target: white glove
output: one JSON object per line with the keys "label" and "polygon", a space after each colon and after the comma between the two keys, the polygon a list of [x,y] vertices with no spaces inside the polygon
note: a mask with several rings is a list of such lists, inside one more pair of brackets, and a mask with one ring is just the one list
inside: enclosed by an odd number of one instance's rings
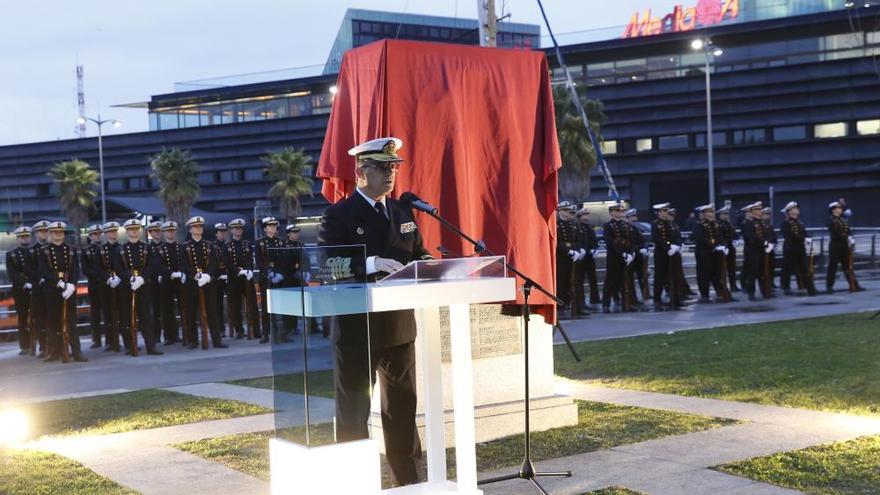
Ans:
{"label": "white glove", "polygon": [[743,244],[743,240],[739,239],[737,239],[733,241],[733,245],[736,247],[741,247]]}
{"label": "white glove", "polygon": [[244,269],[240,269],[238,273],[238,276],[242,276],[247,277],[247,270]]}
{"label": "white glove", "polygon": [[648,249],[646,248],[641,248],[639,251],[639,253],[643,256],[648,256]]}
{"label": "white glove", "polygon": [[63,290],[65,289],[67,284],[66,283],[64,280],[58,280],[57,284],[56,284],[58,288]]}
{"label": "white glove", "polygon": [[576,257],[578,256],[577,252],[573,250],[569,250],[568,253],[568,254],[572,261],[577,261],[578,258]]}
{"label": "white glove", "polygon": [[599,250],[595,248],[591,250],[591,254],[593,257],[597,256]]}
{"label": "white glove", "polygon": [[586,256],[586,250],[582,248],[579,251],[579,255],[578,259],[581,260]]}
{"label": "white glove", "polygon": [[852,236],[848,236],[848,245],[851,247],[855,245],[855,241],[853,237]]}
{"label": "white glove", "polygon": [[31,290],[32,288],[32,284],[30,282],[26,282],[28,283],[25,283],[23,287],[24,287],[25,290]]}
{"label": "white glove", "polygon": [[245,276],[248,281],[251,281],[253,277],[253,271],[251,270],[247,270]]}
{"label": "white glove", "polygon": [[403,264],[393,259],[378,257],[376,257],[374,264],[377,272],[393,273],[403,268]]}
{"label": "white glove", "polygon": [[180,272],[179,271],[180,275],[181,284],[185,284],[187,279],[187,277],[185,273]]}
{"label": "white glove", "polygon": [[311,279],[311,273],[309,272],[305,272],[304,275],[304,279],[305,283],[309,283]]}
{"label": "white glove", "polygon": [[158,283],[162,283],[162,277],[160,274],[157,278]]}
{"label": "white glove", "polygon": [[121,280],[118,276],[114,275],[108,279],[107,283],[110,287],[116,289],[114,288],[118,287],[121,282]]}
{"label": "white glove", "polygon": [[630,265],[634,260],[635,258],[634,254],[630,253],[625,253],[623,256],[626,265]]}
{"label": "white glove", "polygon": [[729,248],[727,246],[723,246],[723,250],[722,251],[725,256],[729,255]]}
{"label": "white glove", "polygon": [[775,246],[775,244],[767,242],[765,242],[765,250],[764,248],[765,253],[769,254],[770,253],[774,250]]}
{"label": "white glove", "polygon": [[219,280],[226,281],[228,280],[228,275],[225,274],[218,276]]}
{"label": "white glove", "polygon": [[667,255],[669,256],[673,256],[676,252],[674,248],[672,247],[670,247],[667,251]]}
{"label": "white glove", "polygon": [[197,282],[199,287],[202,287],[207,284],[211,281],[211,276],[206,273],[199,273],[196,277]]}
{"label": "white glove", "polygon": [[73,294],[75,292],[75,288],[74,284],[67,283],[66,285],[65,283],[65,288],[62,294],[63,299],[66,300],[70,298]]}
{"label": "white glove", "polygon": [[177,279],[181,279],[183,275],[182,272],[178,271],[171,273],[171,278],[172,280]]}
{"label": "white glove", "polygon": [[137,290],[144,285],[145,282],[142,276],[133,276],[130,280],[130,286],[132,291],[136,291]]}
{"label": "white glove", "polygon": [[279,273],[274,273],[276,274],[272,277],[271,281],[273,284],[277,284],[281,282],[284,278],[284,276],[283,275]]}
{"label": "white glove", "polygon": [[719,252],[724,252],[725,249],[727,249],[723,246],[721,245],[714,247],[714,251]]}

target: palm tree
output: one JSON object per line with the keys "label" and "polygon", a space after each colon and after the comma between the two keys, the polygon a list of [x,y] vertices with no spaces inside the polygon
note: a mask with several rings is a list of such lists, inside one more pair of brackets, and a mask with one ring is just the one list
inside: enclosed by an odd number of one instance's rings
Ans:
{"label": "palm tree", "polygon": [[[589,140],[586,130],[579,114],[573,105],[570,94],[565,86],[555,86],[553,92],[557,131],[563,166],[560,172],[559,184],[561,197],[583,200],[589,196],[590,190],[590,179],[591,173],[597,162],[596,152]],[[604,114],[603,105],[600,101],[587,99],[584,95],[579,95],[581,103],[584,107],[592,130],[601,142],[600,129],[606,118]]]}
{"label": "palm tree", "polygon": [[71,160],[57,163],[47,173],[59,187],[58,197],[61,208],[69,222],[76,230],[76,244],[80,243],[79,229],[87,223],[94,205],[98,184],[98,173],[87,163],[75,158]]}
{"label": "palm tree", "polygon": [[296,150],[290,147],[286,147],[280,151],[269,153],[260,159],[268,166],[263,170],[272,184],[267,196],[279,199],[280,213],[288,222],[300,214],[301,210],[300,196],[306,194],[313,196],[313,182],[310,176],[310,161],[308,156],[304,154],[302,150]]}
{"label": "palm tree", "polygon": [[[168,217],[182,225],[188,219],[191,207],[200,194],[198,178],[200,168],[197,162],[192,159],[189,151],[176,148],[164,149],[149,159],[153,178],[158,179],[159,187],[157,196],[163,201]],[[178,235],[182,237],[186,229],[178,229]]]}

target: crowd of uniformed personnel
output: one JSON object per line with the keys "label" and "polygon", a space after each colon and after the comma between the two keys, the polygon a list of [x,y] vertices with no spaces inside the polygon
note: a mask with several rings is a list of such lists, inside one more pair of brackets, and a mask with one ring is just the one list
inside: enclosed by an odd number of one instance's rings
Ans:
{"label": "crowd of uniformed personnel", "polygon": [[[21,226],[14,230],[18,246],[6,254],[6,264],[18,319],[19,354],[33,356],[50,361],[88,361],[80,347],[77,329],[76,287],[81,276],[86,280],[90,311],[91,348],[139,356],[139,334],[148,355],[162,355],[159,344],[170,345],[181,343],[188,349],[226,348],[224,334],[236,339],[257,339],[266,344],[272,335],[277,341],[288,341],[296,331],[297,318],[285,317],[276,332],[267,308],[266,288],[296,286],[302,283],[298,256],[283,248],[303,248],[299,238],[300,228],[291,223],[286,228],[287,239],[278,237],[279,220],[266,216],[260,223],[264,236],[255,242],[244,238],[245,220],[240,218],[214,225],[215,239],[204,238],[204,218],[196,215],[186,222],[187,240],[179,243],[177,221],[153,222],[144,227],[137,219],[87,227],[88,243],[82,251],[65,242],[68,227],[65,222],[39,221],[31,227]],[[317,332],[317,322],[306,323],[311,332]],[[127,242],[118,242],[120,229],[124,230]],[[224,318],[224,305],[228,309],[229,327]]]}
{"label": "crowd of uniformed personnel", "polygon": [[[744,291],[749,300],[756,300],[758,292],[765,298],[774,297],[777,235],[770,220],[771,211],[760,202],[749,204],[740,210],[744,217],[738,230],[730,217],[730,206],[717,209],[712,203],[696,208],[691,234],[696,265],[697,293],[693,292],[685,277],[682,260],[683,237],[675,218],[676,211],[669,202],[653,205],[655,217],[650,226],[653,249],[653,287],[649,286],[649,249],[644,234],[639,228],[639,212],[616,202],[609,206],[610,220],[601,226],[606,253],[604,285],[600,296],[596,265],[599,242],[596,232],[589,222],[590,211],[563,200],[557,207],[557,233],[556,270],[558,294],[572,318],[589,315],[588,306],[601,304],[603,312],[610,312],[614,304],[621,312],[636,311],[652,303],[654,311],[675,310],[686,306],[689,298],[699,295],[699,302],[715,302],[724,303],[736,301],[732,292]],[[779,212],[785,217],[780,230],[783,238],[782,267],[779,282],[784,294],[793,295],[791,280],[810,297],[817,294],[814,278],[814,256],[818,249],[800,217],[800,206],[791,201]],[[844,213],[845,205],[838,200],[829,204],[828,232],[830,236],[825,291],[832,294],[838,268],[842,268],[850,293],[864,290],[856,279],[853,264],[855,242]],[[737,276],[737,248],[742,250],[742,265]],[[588,283],[589,300],[584,292]]]}

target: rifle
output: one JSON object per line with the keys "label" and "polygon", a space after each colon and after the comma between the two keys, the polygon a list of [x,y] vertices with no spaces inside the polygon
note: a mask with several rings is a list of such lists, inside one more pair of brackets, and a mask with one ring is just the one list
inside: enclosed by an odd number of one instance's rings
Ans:
{"label": "rifle", "polygon": [[733,299],[729,289],[727,277],[728,273],[727,260],[727,255],[723,252],[713,251],[713,253],[719,260],[719,269],[716,275],[719,279],[719,283],[724,293],[722,297],[727,300]]}
{"label": "rifle", "polygon": [[[138,345],[137,334],[138,330],[137,305],[137,291],[131,288],[130,328],[131,334],[131,350],[133,358],[138,356]],[[139,276],[137,270],[133,271],[135,277]]]}
{"label": "rifle", "polygon": [[[205,299],[204,286],[198,286],[199,296],[200,323],[202,342],[201,346],[203,350],[208,350],[208,333],[209,335],[207,320],[207,316]],[[197,273],[201,273],[200,269]]]}
{"label": "rifle", "polygon": [[812,282],[814,279],[814,271],[815,273],[814,264],[814,260],[813,243],[811,240],[808,256],[808,260],[807,275],[808,279],[805,283],[805,287],[809,286],[806,283],[807,281]]}
{"label": "rifle", "polygon": [[34,293],[37,288],[32,285],[30,292],[30,296],[29,311],[27,321],[31,338],[29,344],[29,356],[35,356],[36,354],[37,341],[39,337],[37,327],[36,329],[35,304],[35,295]]}
{"label": "rifle", "polygon": [[[178,306],[181,313],[182,343],[185,347],[189,345],[188,333],[187,329],[189,324],[188,311],[186,304],[186,298],[184,294],[185,285],[182,277],[176,280],[180,285],[177,295]],[[175,243],[175,249],[177,250],[178,270],[175,271],[181,271],[180,262],[182,258],[180,250],[183,246],[181,243]],[[169,265],[169,271],[171,268]]]}
{"label": "rifle", "polygon": [[649,281],[648,272],[648,262],[649,260],[648,255],[643,255],[639,254],[638,256],[641,256],[641,270],[639,276],[639,281],[642,292],[643,301],[644,301],[646,305],[651,296],[649,292],[648,285],[648,279]]}
{"label": "rifle", "polygon": [[854,269],[854,251],[853,247],[847,246],[848,250],[847,259],[847,276],[849,288],[850,292],[856,292],[858,289],[858,284],[855,278]]}
{"label": "rifle", "polygon": [[[254,300],[255,309],[254,324],[249,325],[249,337],[253,338],[256,320],[260,318],[259,308],[262,301],[257,301],[258,297],[262,297],[261,289],[259,281],[259,277],[261,273],[256,261],[256,250],[258,247],[255,241],[251,250],[253,267],[257,269],[253,280],[253,284],[255,293]],[[261,332],[267,332],[268,328],[261,328]]]}
{"label": "rifle", "polygon": [[62,297],[61,331],[62,343],[62,363],[70,363],[70,356],[69,349],[70,339],[68,315],[68,301]]}

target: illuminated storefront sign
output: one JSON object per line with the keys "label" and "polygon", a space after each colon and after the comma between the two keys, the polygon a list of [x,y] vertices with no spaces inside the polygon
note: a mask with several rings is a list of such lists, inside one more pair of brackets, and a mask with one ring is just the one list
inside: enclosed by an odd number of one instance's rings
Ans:
{"label": "illuminated storefront sign", "polygon": [[682,32],[718,24],[726,20],[735,19],[739,13],[739,0],[699,0],[694,7],[685,8],[681,5],[677,5],[672,12],[663,17],[653,17],[650,8],[641,16],[639,12],[633,14],[624,31],[623,38],[629,38],[673,32]]}

